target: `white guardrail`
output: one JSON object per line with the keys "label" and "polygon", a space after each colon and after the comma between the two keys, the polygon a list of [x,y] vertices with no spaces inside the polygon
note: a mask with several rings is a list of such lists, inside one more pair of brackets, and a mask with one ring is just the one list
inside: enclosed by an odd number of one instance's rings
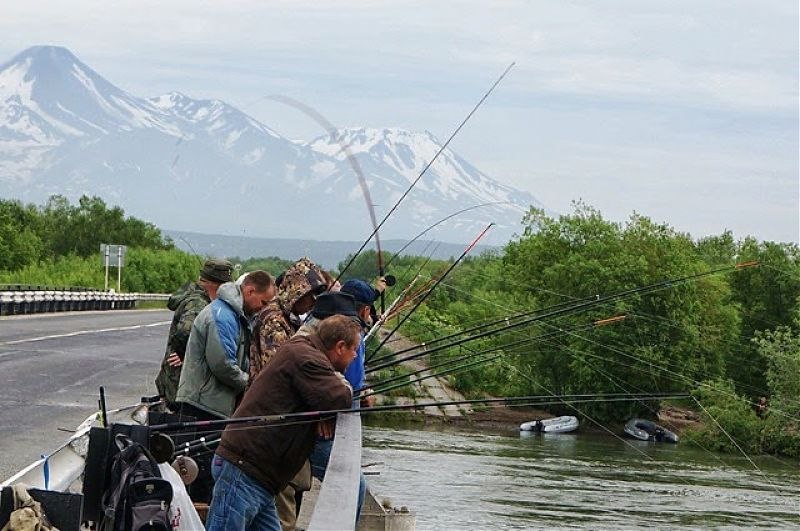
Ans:
{"label": "white guardrail", "polygon": [[61,289],[49,289],[42,287],[38,289],[25,289],[34,287],[15,285],[0,285],[0,315],[21,315],[28,314],[73,311],[90,311],[124,309],[134,309],[139,301],[152,301],[165,300],[169,299],[169,294],[123,293],[73,288]]}

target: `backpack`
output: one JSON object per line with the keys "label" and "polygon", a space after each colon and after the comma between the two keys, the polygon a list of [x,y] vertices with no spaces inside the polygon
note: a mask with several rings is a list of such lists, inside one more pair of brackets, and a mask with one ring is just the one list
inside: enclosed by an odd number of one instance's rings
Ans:
{"label": "backpack", "polygon": [[115,438],[115,442],[120,451],[114,458],[107,489],[102,498],[103,519],[98,531],[171,531],[168,510],[174,494],[170,482],[162,478],[157,463],[148,450],[125,435],[119,433]]}

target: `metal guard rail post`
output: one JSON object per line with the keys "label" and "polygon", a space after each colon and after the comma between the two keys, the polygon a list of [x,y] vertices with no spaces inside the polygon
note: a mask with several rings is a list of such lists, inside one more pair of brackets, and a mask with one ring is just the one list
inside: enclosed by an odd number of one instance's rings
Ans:
{"label": "metal guard rail post", "polygon": [[337,415],[334,441],[330,458],[312,516],[308,527],[308,531],[337,531],[354,529],[361,470],[361,443],[362,431],[360,414],[356,413]]}

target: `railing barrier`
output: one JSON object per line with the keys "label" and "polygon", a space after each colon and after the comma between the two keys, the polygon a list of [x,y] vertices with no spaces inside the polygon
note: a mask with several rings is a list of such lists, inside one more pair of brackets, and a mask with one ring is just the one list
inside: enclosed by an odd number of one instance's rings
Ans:
{"label": "railing barrier", "polygon": [[82,288],[69,287],[57,288],[34,285],[8,284],[0,286],[0,316],[72,311],[90,311],[124,309],[132,309],[141,301],[159,301],[168,299],[170,294],[132,293],[120,293]]}

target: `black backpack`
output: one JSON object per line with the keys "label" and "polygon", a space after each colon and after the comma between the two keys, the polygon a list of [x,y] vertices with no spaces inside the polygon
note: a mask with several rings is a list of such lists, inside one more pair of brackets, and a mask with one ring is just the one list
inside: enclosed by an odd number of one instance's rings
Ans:
{"label": "black backpack", "polygon": [[171,531],[168,511],[173,495],[172,485],[166,480],[161,478],[157,463],[146,448],[121,433],[115,436],[115,442],[120,451],[114,458],[107,489],[102,498],[103,519],[98,531]]}

